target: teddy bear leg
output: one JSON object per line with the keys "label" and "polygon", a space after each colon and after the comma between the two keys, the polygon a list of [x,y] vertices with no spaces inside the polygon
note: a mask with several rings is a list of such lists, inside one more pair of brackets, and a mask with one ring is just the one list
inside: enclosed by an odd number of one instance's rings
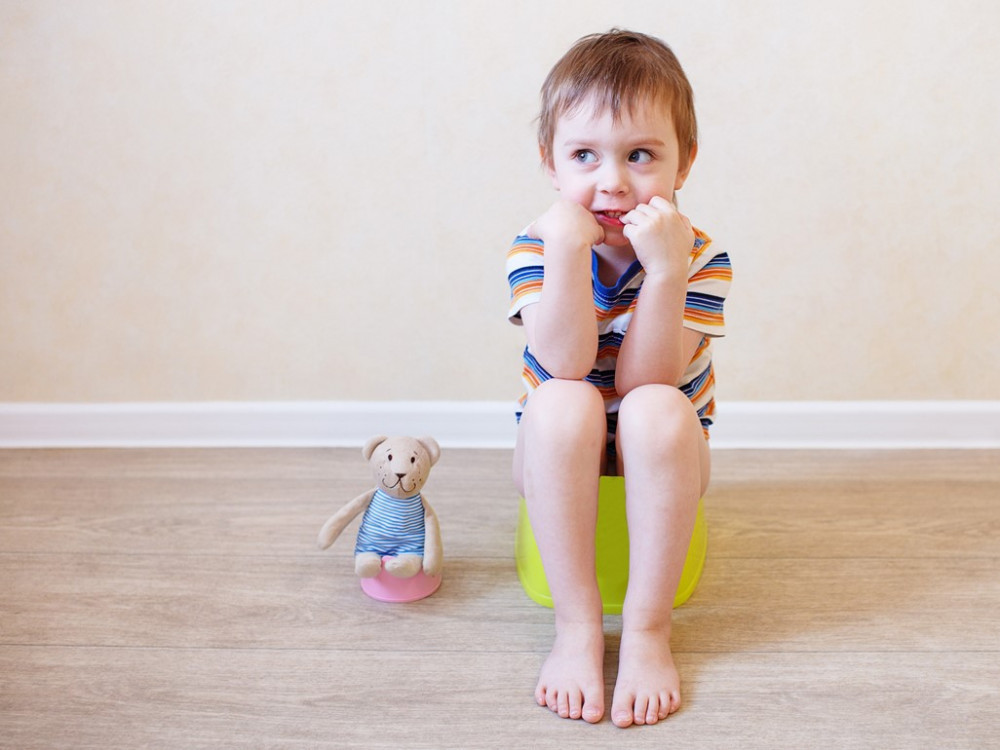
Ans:
{"label": "teddy bear leg", "polygon": [[381,556],[376,553],[369,552],[365,553],[358,553],[355,557],[355,571],[358,576],[364,578],[375,578],[381,571]]}
{"label": "teddy bear leg", "polygon": [[422,556],[413,554],[401,554],[385,561],[385,569],[394,576],[400,578],[410,578],[420,571],[422,566]]}

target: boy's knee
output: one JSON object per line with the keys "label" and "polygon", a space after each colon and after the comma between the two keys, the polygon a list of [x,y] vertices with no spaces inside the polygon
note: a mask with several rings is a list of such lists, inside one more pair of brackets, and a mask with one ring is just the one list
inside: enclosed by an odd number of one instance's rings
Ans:
{"label": "boy's knee", "polygon": [[526,411],[530,414],[530,422],[537,427],[544,425],[546,430],[578,432],[586,432],[591,425],[603,434],[606,429],[606,418],[603,398],[595,386],[585,381],[550,379],[541,384],[531,395]]}
{"label": "boy's knee", "polygon": [[638,387],[626,394],[620,405],[618,422],[619,430],[648,432],[653,431],[660,434],[684,434],[696,428],[700,432],[700,421],[691,401],[684,393],[674,386],[652,384]]}
{"label": "boy's knee", "polygon": [[530,395],[521,420],[514,454],[513,473],[515,485],[521,494],[525,496],[525,464],[541,454],[550,455],[552,447],[566,454],[586,455],[592,450],[595,455],[604,450],[607,438],[607,419],[602,395],[592,384],[582,381],[551,379],[539,385]]}
{"label": "boy's knee", "polygon": [[541,401],[543,408],[567,409],[573,409],[575,413],[585,413],[596,412],[604,415],[604,404],[602,396],[596,387],[588,382],[580,380],[565,380],[553,378],[542,383],[531,395],[530,402],[533,406]]}

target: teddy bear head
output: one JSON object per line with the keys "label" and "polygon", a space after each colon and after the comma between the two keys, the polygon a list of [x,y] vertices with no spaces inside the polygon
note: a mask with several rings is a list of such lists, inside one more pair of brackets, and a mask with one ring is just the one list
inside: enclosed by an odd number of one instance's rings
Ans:
{"label": "teddy bear head", "polygon": [[372,469],[379,489],[391,496],[400,499],[411,497],[420,492],[429,477],[430,470],[440,456],[439,444],[431,437],[410,437],[396,436],[392,437],[376,436],[368,440],[362,452]]}

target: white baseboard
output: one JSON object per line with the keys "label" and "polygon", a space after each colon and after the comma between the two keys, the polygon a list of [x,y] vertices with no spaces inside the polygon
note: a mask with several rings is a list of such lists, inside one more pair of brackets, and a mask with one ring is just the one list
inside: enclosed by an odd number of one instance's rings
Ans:
{"label": "white baseboard", "polygon": [[[358,447],[373,434],[430,434],[446,447],[511,448],[515,439],[514,403],[486,401],[401,402],[223,402],[74,404],[0,403],[0,447],[292,447],[309,446]],[[1000,448],[1000,401],[943,401],[841,402],[721,402],[712,432],[712,447],[724,449]]]}
{"label": "white baseboard", "polygon": [[825,449],[947,449],[951,448],[1000,449],[1000,401],[956,401],[835,401],[801,402],[720,402],[717,406],[716,424],[712,429],[712,448]]}
{"label": "white baseboard", "polygon": [[56,404],[0,404],[0,447],[125,447],[302,447],[306,446],[359,447],[374,434],[431,435],[448,447],[506,447],[512,445],[515,436],[514,405],[501,402],[301,402],[201,402],[179,403]]}

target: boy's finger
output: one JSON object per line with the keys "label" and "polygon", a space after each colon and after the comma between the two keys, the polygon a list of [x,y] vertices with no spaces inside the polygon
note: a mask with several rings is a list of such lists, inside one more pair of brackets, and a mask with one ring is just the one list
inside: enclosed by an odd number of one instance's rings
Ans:
{"label": "boy's finger", "polygon": [[635,223],[643,217],[649,214],[650,207],[646,204],[640,204],[626,214],[621,216],[621,220],[625,223]]}
{"label": "boy's finger", "polygon": [[668,200],[660,196],[654,196],[649,202],[649,206],[661,212],[676,212],[676,207]]}

